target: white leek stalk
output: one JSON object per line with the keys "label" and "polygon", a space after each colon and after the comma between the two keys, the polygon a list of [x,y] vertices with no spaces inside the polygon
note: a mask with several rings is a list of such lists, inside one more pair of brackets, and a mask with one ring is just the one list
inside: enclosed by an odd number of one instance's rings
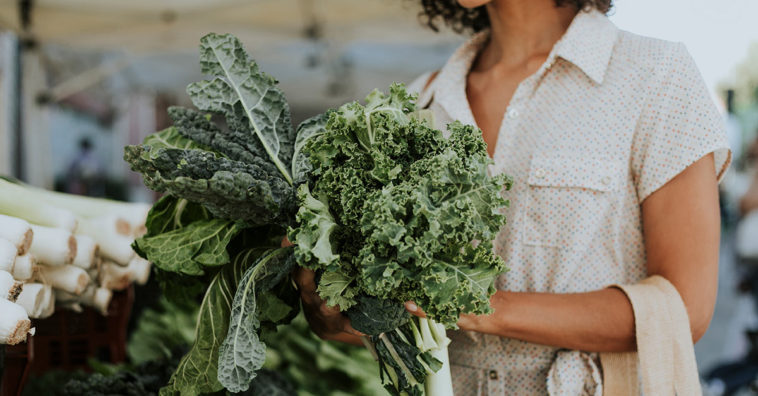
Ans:
{"label": "white leek stalk", "polygon": [[17,280],[24,281],[32,279],[37,271],[36,261],[33,255],[29,253],[21,256],[16,256],[14,267],[12,273],[13,277]]}
{"label": "white leek stalk", "polygon": [[31,247],[31,252],[40,263],[50,266],[60,266],[72,263],[76,255],[77,249],[76,240],[71,232],[63,229],[32,225],[34,236]]}
{"label": "white leek stalk", "polygon": [[10,272],[12,273],[15,263],[16,257],[18,253],[17,247],[12,243],[4,239],[0,238],[0,270]]}
{"label": "white leek stalk", "polygon": [[51,316],[55,311],[56,306],[55,297],[55,293],[50,285],[45,285],[43,292],[42,300],[40,304],[39,308],[32,317],[36,319],[43,319]]}
{"label": "white leek stalk", "polygon": [[36,194],[30,194],[26,187],[0,179],[0,214],[16,217],[20,218],[34,224],[56,228],[61,228],[72,232],[76,229],[77,223],[77,218],[72,212],[51,205]]}
{"label": "white leek stalk", "polygon": [[105,288],[97,287],[94,285],[89,285],[79,297],[61,290],[55,290],[56,301],[62,304],[81,304],[92,307],[102,314],[107,315],[108,307],[112,298],[112,291]]}
{"label": "white leek stalk", "polygon": [[36,318],[38,314],[42,309],[50,292],[45,290],[51,288],[50,286],[39,283],[25,283],[23,289],[16,302],[18,304],[24,308],[28,316],[32,318]]}
{"label": "white leek stalk", "polygon": [[71,265],[65,265],[61,266],[40,266],[40,278],[54,287],[52,288],[63,290],[76,295],[80,296],[92,279],[84,269]]}
{"label": "white leek stalk", "polygon": [[111,261],[104,261],[101,266],[99,276],[98,282],[101,287],[112,290],[124,290],[129,287],[132,279],[132,273],[128,266],[121,266]]}
{"label": "white leek stalk", "polygon": [[107,222],[105,218],[86,221],[82,221],[77,234],[85,235],[93,239],[99,246],[99,251],[102,256],[115,262],[125,267],[134,255],[131,245],[133,241],[132,236],[126,236],[119,233],[116,226],[112,225],[103,225]]}
{"label": "white leek stalk", "polygon": [[133,281],[140,285],[145,285],[149,278],[151,267],[151,263],[147,260],[135,255],[129,263],[127,267],[129,274],[130,281]]}
{"label": "white leek stalk", "polygon": [[17,247],[17,255],[22,255],[27,252],[32,242],[33,234],[31,227],[27,221],[18,218],[0,214],[0,238],[8,241]]}
{"label": "white leek stalk", "polygon": [[23,307],[7,300],[0,299],[0,344],[14,345],[26,340],[27,334],[32,333],[31,322]]}
{"label": "white leek stalk", "polygon": [[88,269],[95,265],[97,255],[99,248],[96,242],[91,237],[84,235],[74,235],[77,246],[76,255],[72,263],[73,265],[84,269]]}
{"label": "white leek stalk", "polygon": [[109,215],[116,215],[129,223],[133,229],[140,225],[144,225],[148,213],[152,205],[144,203],[131,203],[99,198],[88,197],[57,192],[42,189],[26,185],[19,185],[19,187],[25,189],[28,195],[32,195],[41,199],[47,202],[51,205],[57,207],[70,211],[80,218],[88,218],[99,217]]}
{"label": "white leek stalk", "polygon": [[16,300],[18,296],[21,292],[23,287],[23,283],[16,281],[10,273],[6,271],[0,271],[0,299],[8,300],[12,302]]}
{"label": "white leek stalk", "polygon": [[450,341],[446,334],[444,326],[429,319],[420,319],[427,321],[426,325],[430,330],[432,336],[437,347],[429,350],[431,356],[443,363],[442,367],[435,372],[427,369],[427,376],[425,382],[425,391],[426,395],[453,396],[453,389],[449,359],[448,354],[448,346]]}

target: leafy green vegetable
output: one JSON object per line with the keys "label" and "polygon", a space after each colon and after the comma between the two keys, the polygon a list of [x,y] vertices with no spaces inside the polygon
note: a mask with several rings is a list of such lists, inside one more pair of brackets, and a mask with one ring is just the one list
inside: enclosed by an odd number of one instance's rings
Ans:
{"label": "leafy green vegetable", "polygon": [[330,114],[324,132],[309,140],[303,150],[309,156],[313,169],[311,176],[312,194],[305,185],[298,190],[300,208],[297,215],[298,225],[290,231],[290,240],[296,244],[296,257],[301,265],[323,272],[329,284],[321,288],[322,296],[344,308],[354,305],[358,295],[376,296],[402,306],[405,301],[416,301],[432,319],[452,327],[461,313],[489,314],[489,297],[494,291],[494,278],[506,269],[502,260],[491,252],[493,239],[506,219],[497,210],[507,204],[499,193],[511,183],[505,176],[488,177],[487,166],[491,163],[479,130],[456,122],[447,126],[451,136],[447,139],[426,123],[413,117],[414,99],[399,85],[393,85],[388,96],[376,91],[367,97],[365,107],[356,102],[345,105]]}
{"label": "leafy green vegetable", "polygon": [[[289,107],[275,79],[261,71],[234,36],[210,34],[201,39],[201,70],[212,78],[189,85],[187,91],[198,110],[175,107],[168,110],[175,126],[148,137],[141,145],[126,147],[124,157],[151,189],[168,194],[151,210],[147,234],[133,244],[138,253],[154,262],[167,296],[192,296],[199,285],[207,285],[196,328],[195,342],[162,394],[195,394],[248,389],[264,361],[266,346],[261,340],[299,312],[298,297],[288,273],[296,265],[317,271],[318,294],[350,315],[354,326],[370,334],[382,375],[390,379],[387,389],[393,393],[420,394],[423,380],[446,363],[444,326],[432,321],[409,320],[402,306],[407,299],[419,303],[433,320],[453,328],[461,313],[487,314],[495,277],[506,269],[503,261],[492,253],[492,240],[505,222],[499,210],[508,203],[499,194],[510,187],[510,179],[502,175],[491,177],[486,170],[491,163],[480,130],[455,122],[448,125],[449,139],[433,127],[427,116],[416,111],[415,100],[399,83],[391,86],[388,95],[374,90],[363,104],[352,102],[303,122],[297,129],[291,125]],[[286,234],[295,248],[277,248]]]}
{"label": "leafy green vegetable", "polygon": [[281,373],[296,386],[298,396],[375,396],[381,392],[382,386],[378,374],[378,364],[367,349],[352,345],[322,340],[311,332],[303,315],[299,315],[289,326],[280,326],[277,332],[264,335],[264,340],[267,345],[267,358],[264,368]]}
{"label": "leafy green vegetable", "polygon": [[225,266],[213,279],[206,293],[199,310],[195,335],[195,340],[190,350],[181,360],[175,372],[169,381],[167,386],[161,389],[161,395],[197,395],[221,391],[223,387],[217,378],[218,374],[219,349],[228,331],[233,299],[238,284],[246,270],[266,251],[259,248],[246,250],[239,253],[229,265]]}
{"label": "leafy green vegetable", "polygon": [[141,312],[135,330],[131,333],[127,347],[127,355],[132,363],[137,364],[168,359],[172,358],[176,350],[188,347],[194,340],[194,330],[197,317],[197,304],[192,307],[188,307],[170,302],[163,297],[156,309],[149,308]]}
{"label": "leafy green vegetable", "polygon": [[269,290],[287,276],[294,266],[291,248],[281,248],[268,251],[262,255],[254,265],[247,269],[239,284],[232,306],[231,316],[227,335],[219,350],[218,379],[225,388],[233,392],[240,392],[246,390],[259,369],[264,365],[266,346],[260,340],[259,333],[260,321],[257,312],[263,308],[258,305],[258,296],[261,292]]}
{"label": "leafy green vegetable", "polygon": [[240,225],[234,222],[220,219],[213,219],[194,222],[185,227],[150,237],[142,237],[136,241],[137,248],[149,257],[160,268],[164,270],[192,275],[203,275],[203,267],[224,265],[229,262],[229,256],[225,248],[240,230]]}
{"label": "leafy green vegetable", "polygon": [[[416,117],[414,99],[401,85],[393,85],[388,95],[375,91],[366,98],[366,104],[349,103],[329,113],[324,129],[306,142],[301,150],[309,158],[311,167],[307,183],[298,188],[299,209],[296,216],[297,224],[289,230],[289,239],[295,243],[295,256],[300,265],[317,271],[320,275],[318,291],[328,304],[337,305],[349,315],[353,327],[370,335],[383,373],[391,379],[386,389],[394,394],[419,394],[426,377],[442,364],[426,350],[446,348],[446,340],[430,335],[417,337],[418,330],[403,309],[405,301],[416,301],[432,320],[453,328],[462,313],[485,314],[491,312],[488,299],[495,292],[494,279],[506,270],[504,262],[492,252],[492,240],[506,221],[498,211],[508,203],[499,194],[510,187],[510,179],[503,175],[490,177],[487,170],[491,163],[479,129],[456,122],[448,125],[449,138],[445,138],[422,117]],[[420,328],[428,333],[438,324],[424,322]]]}
{"label": "leafy green vegetable", "polygon": [[295,130],[291,125],[289,108],[274,79],[258,69],[234,36],[210,34],[201,39],[201,64],[203,72],[216,77],[211,80],[190,84],[188,92],[193,102],[200,110],[224,116],[228,130],[214,124],[209,116],[190,109],[173,108],[168,111],[175,125],[169,129],[147,138],[142,145],[125,147],[125,160],[131,164],[132,169],[143,174],[145,183],[149,188],[202,204],[218,219],[241,220],[254,226],[272,224],[289,225],[296,210],[291,167],[295,141]]}
{"label": "leafy green vegetable", "polygon": [[213,80],[194,83],[188,86],[187,91],[196,107],[204,111],[225,114],[228,123],[232,130],[253,132],[258,138],[260,145],[284,178],[292,185],[292,178],[285,164],[290,163],[295,139],[294,131],[290,118],[289,106],[282,93],[276,86],[277,80],[261,71],[248,55],[237,38],[231,35],[223,35],[209,34],[201,39],[201,52],[200,57],[201,69],[203,73],[216,76]]}

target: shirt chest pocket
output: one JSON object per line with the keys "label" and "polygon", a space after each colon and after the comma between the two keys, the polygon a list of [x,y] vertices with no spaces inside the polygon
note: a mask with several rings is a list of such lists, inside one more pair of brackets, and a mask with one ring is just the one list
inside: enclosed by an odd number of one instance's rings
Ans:
{"label": "shirt chest pocket", "polygon": [[523,236],[527,245],[558,247],[577,249],[584,249],[599,237],[613,231],[613,222],[618,212],[618,204],[623,182],[621,164],[606,157],[559,153],[550,155],[535,155],[532,159],[528,175],[526,220]]}

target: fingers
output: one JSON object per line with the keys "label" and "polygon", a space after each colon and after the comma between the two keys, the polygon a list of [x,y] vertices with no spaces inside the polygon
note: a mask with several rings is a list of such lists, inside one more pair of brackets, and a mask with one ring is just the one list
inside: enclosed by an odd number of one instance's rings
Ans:
{"label": "fingers", "polygon": [[303,293],[316,293],[315,272],[309,269],[300,267],[294,271],[293,275],[293,279],[297,285],[299,290]]}
{"label": "fingers", "polygon": [[423,318],[427,317],[426,316],[425,312],[421,309],[412,301],[409,301],[405,303],[405,307],[407,311],[413,315]]}

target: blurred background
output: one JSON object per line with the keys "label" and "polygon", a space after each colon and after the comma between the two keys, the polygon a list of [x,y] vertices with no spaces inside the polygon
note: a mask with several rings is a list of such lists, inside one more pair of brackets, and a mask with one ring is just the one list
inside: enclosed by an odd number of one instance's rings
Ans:
{"label": "blurred background", "polygon": [[[8,175],[38,186],[74,193],[150,202],[154,197],[122,159],[124,145],[140,143],[146,135],[169,125],[165,110],[169,105],[190,104],[184,86],[202,78],[197,61],[198,39],[207,32],[232,33],[238,36],[263,69],[278,78],[291,106],[295,122],[368,93],[373,87],[385,87],[394,81],[409,82],[423,72],[439,68],[464,38],[443,29],[439,34],[423,27],[418,18],[419,2],[414,0],[108,0],[0,0],[0,175]],[[610,17],[620,28],[644,35],[684,42],[699,66],[715,102],[722,111],[735,162],[722,185],[723,234],[719,297],[713,322],[706,336],[695,346],[700,369],[709,394],[750,393],[758,372],[758,318],[755,301],[758,290],[758,120],[758,0],[707,1],[703,0],[616,0]],[[192,319],[166,318],[164,306],[149,320],[170,323],[175,332],[164,338],[191,338]],[[130,350],[132,361],[147,360],[158,346],[140,343],[139,335]],[[336,374],[361,379],[357,373],[345,374],[340,361],[321,362]],[[340,392],[357,394],[355,389]]]}

